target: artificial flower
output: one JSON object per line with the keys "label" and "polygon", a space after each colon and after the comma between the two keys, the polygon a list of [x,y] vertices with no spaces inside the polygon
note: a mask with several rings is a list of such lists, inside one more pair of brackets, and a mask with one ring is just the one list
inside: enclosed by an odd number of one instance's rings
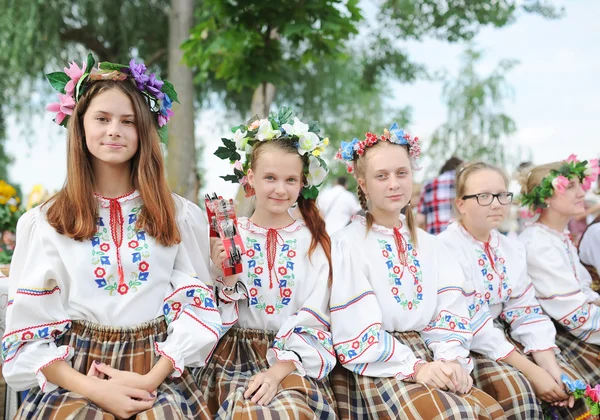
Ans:
{"label": "artificial flower", "polygon": [[71,62],[68,68],[64,67],[64,73],[72,79],[66,84],[65,89],[66,95],[73,96],[75,92],[75,88],[80,79],[85,72],[87,63],[83,62],[81,69],[75,62]]}
{"label": "artificial flower", "polygon": [[308,184],[314,186],[318,186],[324,181],[327,176],[327,170],[322,167],[320,163],[319,159],[311,155],[309,158],[309,165],[307,179]]}
{"label": "artificial flower", "polygon": [[319,142],[319,138],[317,134],[309,131],[309,125],[300,121],[296,116],[293,125],[287,124],[283,124],[282,127],[288,135],[294,136],[298,137],[298,151],[300,155],[304,155],[305,153],[313,151],[317,147]]}
{"label": "artificial flower", "polygon": [[156,76],[153,72],[149,76],[145,86],[146,91],[147,91],[158,99],[163,99],[164,94],[161,90],[164,84],[164,82],[156,78]]}
{"label": "artificial flower", "polygon": [[566,160],[566,162],[570,163],[574,163],[578,162],[578,159],[576,155],[575,154],[571,154]]}
{"label": "artificial flower", "polygon": [[57,124],[61,124],[67,115],[72,115],[73,110],[75,105],[75,101],[73,97],[68,95],[58,94],[59,102],[52,103],[46,106],[46,110],[57,113],[55,120]]}
{"label": "artificial flower", "polygon": [[149,80],[149,76],[145,74],[146,70],[146,66],[142,63],[136,65],[135,59],[131,58],[129,65],[129,70],[131,74],[134,79],[139,90],[144,90],[144,84]]}
{"label": "artificial flower", "polygon": [[235,143],[238,150],[244,150],[245,147],[249,139],[246,136],[247,132],[242,130],[238,128],[234,134],[233,139]]}
{"label": "artificial flower", "polygon": [[569,184],[569,179],[562,175],[558,176],[552,180],[552,186],[554,190],[561,194],[563,194],[568,186]]}
{"label": "artificial flower", "polygon": [[281,130],[273,130],[271,123],[268,119],[261,119],[256,138],[261,141],[270,140],[281,136]]}
{"label": "artificial flower", "polygon": [[587,385],[585,393],[586,396],[590,398],[592,402],[596,403],[600,402],[600,383],[593,388],[588,385]]}

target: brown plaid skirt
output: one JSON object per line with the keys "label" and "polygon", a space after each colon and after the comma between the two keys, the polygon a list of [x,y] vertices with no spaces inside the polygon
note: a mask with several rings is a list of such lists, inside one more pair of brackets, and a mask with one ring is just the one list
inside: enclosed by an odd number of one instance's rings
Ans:
{"label": "brown plaid skirt", "polygon": [[[504,418],[503,410],[494,399],[481,390],[474,388],[467,394],[457,394],[428,387],[423,384],[400,381],[394,378],[378,378],[358,375],[337,364],[331,376],[331,380],[337,403],[339,418],[356,420],[371,419],[408,419],[413,420],[422,419],[433,420],[456,419],[497,419]],[[392,335],[403,344],[411,348],[417,357],[429,361],[433,359],[419,333],[415,332],[396,333]]]}
{"label": "brown plaid skirt", "polygon": [[207,366],[203,368],[194,369],[192,373],[197,383],[202,390],[210,411],[218,419],[337,419],[334,396],[328,378],[318,382],[312,378],[291,374],[282,381],[278,392],[268,406],[259,406],[243,396],[253,375],[269,368],[266,358],[267,349],[272,346],[275,336],[274,332],[250,329],[232,328],[222,337]]}
{"label": "brown plaid skirt", "polygon": [[556,344],[559,348],[563,357],[580,375],[585,382],[593,386],[600,383],[600,346],[587,343],[575,337],[559,323],[555,322],[555,326],[557,331],[556,340]]}
{"label": "brown plaid skirt", "polygon": [[[587,411],[584,400],[577,400],[573,408],[554,408],[538,399],[529,381],[515,368],[502,361],[496,362],[474,353],[473,358],[475,366],[473,375],[478,386],[496,398],[502,406],[508,419],[542,419],[547,418],[555,411],[559,419],[574,419],[583,414]],[[517,350],[535,364],[532,354],[525,355],[523,346],[511,337],[509,324],[497,318],[494,322],[494,326],[504,331],[507,340],[513,344]],[[556,359],[563,372],[573,379],[578,379],[582,376],[559,354]]]}
{"label": "brown plaid skirt", "polygon": [[[167,327],[164,319],[160,317],[152,321],[133,327],[108,327],[85,321],[74,320],[71,329],[57,341],[57,345],[70,345],[74,350],[74,356],[71,361],[74,369],[86,375],[95,360],[120,370],[135,372],[141,374],[147,373],[158,359],[154,354],[154,342],[163,342],[167,336]],[[116,417],[104,411],[82,395],[60,388],[45,394],[38,388],[34,388],[28,393],[15,418],[19,419],[94,420],[112,420]],[[184,370],[183,376],[175,379],[166,379],[157,390],[157,397],[154,406],[149,410],[138,414],[135,418],[140,420],[177,419],[211,419],[210,414],[199,390],[188,370]]]}

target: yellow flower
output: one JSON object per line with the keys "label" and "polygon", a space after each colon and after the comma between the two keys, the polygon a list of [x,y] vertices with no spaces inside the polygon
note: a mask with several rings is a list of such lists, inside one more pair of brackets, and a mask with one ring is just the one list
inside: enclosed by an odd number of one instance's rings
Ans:
{"label": "yellow flower", "polygon": [[15,213],[17,210],[17,206],[11,205],[10,204],[9,208],[12,213]]}
{"label": "yellow flower", "polygon": [[321,151],[318,147],[317,149],[314,149],[312,153],[313,156],[318,157],[320,155]]}
{"label": "yellow flower", "polygon": [[327,137],[323,140],[323,144],[326,146],[328,146],[330,141],[328,137]]}
{"label": "yellow flower", "polygon": [[0,204],[2,205],[6,204],[8,200],[5,196],[1,195],[0,196]]}

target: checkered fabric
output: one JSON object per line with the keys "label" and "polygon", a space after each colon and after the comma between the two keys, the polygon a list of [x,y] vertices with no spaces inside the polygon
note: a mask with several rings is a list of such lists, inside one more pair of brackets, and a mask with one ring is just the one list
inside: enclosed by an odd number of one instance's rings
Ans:
{"label": "checkered fabric", "polygon": [[418,205],[418,213],[426,215],[426,232],[436,235],[444,231],[451,222],[453,218],[453,203],[455,199],[455,171],[451,170],[443,173],[432,180],[425,183],[422,189],[420,201]]}

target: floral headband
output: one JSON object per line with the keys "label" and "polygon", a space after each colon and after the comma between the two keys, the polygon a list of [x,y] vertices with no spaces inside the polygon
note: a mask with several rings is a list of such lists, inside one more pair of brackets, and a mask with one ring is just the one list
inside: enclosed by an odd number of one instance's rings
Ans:
{"label": "floral headband", "polygon": [[123,81],[129,79],[134,82],[137,88],[145,97],[152,113],[156,115],[161,143],[167,143],[167,129],[166,125],[170,117],[174,115],[172,109],[172,102],[179,102],[174,86],[166,80],[161,80],[153,73],[147,75],[145,64],[136,64],[132,58],[128,66],[116,63],[102,62],[98,64],[98,68],[94,68],[95,61],[92,55],[88,54],[87,59],[80,68],[75,62],[70,63],[69,68],[64,67],[64,72],[55,72],[45,75],[54,89],[58,91],[59,102],[48,104],[46,109],[51,112],[56,112],[55,122],[61,126],[66,127],[69,117],[72,113],[76,104],[91,82],[103,80]]}
{"label": "floral headband", "polygon": [[395,144],[404,145],[408,145],[409,156],[416,170],[420,169],[416,163],[421,153],[421,149],[418,137],[413,137],[398,127],[397,123],[393,123],[389,129],[384,129],[384,133],[379,137],[370,132],[366,133],[366,140],[360,141],[356,138],[349,142],[341,141],[341,146],[335,157],[335,159],[344,161],[347,167],[348,173],[354,172],[354,160],[358,155],[362,156],[366,148],[374,145],[380,141],[388,141]]}
{"label": "floral headband", "polygon": [[[318,188],[326,178],[328,171],[327,166],[321,156],[329,142],[328,138],[323,139],[318,135],[320,131],[317,121],[306,125],[293,115],[293,110],[289,107],[281,107],[278,113],[271,112],[267,118],[261,120],[256,116],[251,119],[244,125],[240,125],[232,128],[233,139],[222,138],[223,146],[219,147],[214,154],[220,158],[229,160],[233,165],[233,174],[220,177],[225,180],[234,183],[240,183],[244,188],[247,197],[254,195],[254,189],[248,184],[247,175],[250,166],[250,157],[255,146],[260,142],[281,139],[289,139],[298,150],[303,162],[303,171],[307,181],[301,191],[302,196],[307,199],[316,199],[318,195]],[[243,163],[241,155],[245,156]]]}
{"label": "floral headband", "polygon": [[546,200],[553,196],[555,191],[560,194],[564,193],[569,183],[569,180],[575,177],[579,179],[582,184],[582,188],[586,191],[590,189],[593,182],[597,178],[600,171],[598,159],[592,159],[589,161],[579,161],[573,153],[563,163],[561,167],[557,170],[551,170],[549,174],[530,192],[521,196],[521,203],[535,212],[540,212],[542,209],[547,207]]}

